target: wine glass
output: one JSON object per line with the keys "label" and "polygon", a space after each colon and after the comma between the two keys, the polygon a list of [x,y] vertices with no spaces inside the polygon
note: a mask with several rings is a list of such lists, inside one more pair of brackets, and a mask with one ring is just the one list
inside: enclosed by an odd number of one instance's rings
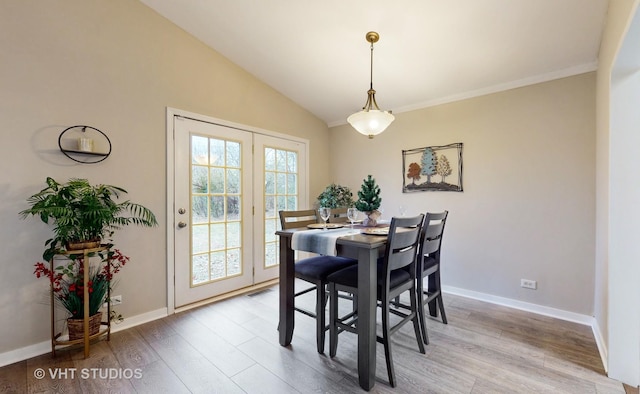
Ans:
{"label": "wine glass", "polygon": [[322,207],[318,210],[320,216],[324,223],[324,225],[323,230],[327,230],[327,220],[329,219],[331,212],[330,208]]}
{"label": "wine glass", "polygon": [[352,207],[347,209],[347,217],[348,219],[351,223],[351,228],[353,231],[354,227],[354,221],[357,220],[358,215],[358,211],[356,208]]}

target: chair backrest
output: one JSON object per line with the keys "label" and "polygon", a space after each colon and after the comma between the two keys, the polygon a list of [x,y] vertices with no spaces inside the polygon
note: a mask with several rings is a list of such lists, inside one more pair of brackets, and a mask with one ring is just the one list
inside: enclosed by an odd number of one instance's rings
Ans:
{"label": "chair backrest", "polygon": [[420,250],[420,256],[424,256],[427,255],[434,258],[439,261],[441,245],[445,226],[448,214],[448,211],[444,211],[439,213],[427,213],[425,217],[423,228],[423,238]]}
{"label": "chair backrest", "polygon": [[348,222],[347,213],[347,207],[342,207],[340,208],[332,208],[331,210],[331,214],[329,219],[328,222],[333,223],[346,223]]}
{"label": "chair backrest", "polygon": [[415,275],[415,264],[416,258],[420,244],[424,213],[414,217],[392,217],[384,259],[384,266],[387,277],[387,283],[391,271],[412,265],[409,270]]}
{"label": "chair backrest", "polygon": [[300,228],[305,227],[310,224],[318,223],[318,215],[316,210],[310,209],[309,210],[287,211],[279,211],[280,221],[282,230],[285,230],[293,228]]}

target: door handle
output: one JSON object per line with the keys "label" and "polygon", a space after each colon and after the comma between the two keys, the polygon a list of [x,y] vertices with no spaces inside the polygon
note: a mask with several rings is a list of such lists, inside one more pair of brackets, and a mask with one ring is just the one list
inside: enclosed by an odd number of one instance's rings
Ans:
{"label": "door handle", "polygon": [[181,228],[183,228],[187,226],[187,224],[186,223],[181,221],[181,222],[178,223],[178,227]]}

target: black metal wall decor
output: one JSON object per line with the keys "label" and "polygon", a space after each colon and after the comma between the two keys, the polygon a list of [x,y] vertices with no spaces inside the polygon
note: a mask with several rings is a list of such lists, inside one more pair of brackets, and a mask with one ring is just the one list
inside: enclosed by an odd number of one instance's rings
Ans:
{"label": "black metal wall decor", "polygon": [[432,146],[402,151],[403,157],[403,193],[423,191],[451,191],[462,192],[463,188],[462,184],[463,166],[462,154],[463,148],[463,143],[456,143],[443,146]]}
{"label": "black metal wall decor", "polygon": [[58,144],[60,149],[63,154],[72,160],[84,164],[91,164],[100,162],[104,160],[110,155],[112,148],[111,141],[105,133],[94,127],[83,125],[76,125],[67,128],[61,133],[58,139]]}

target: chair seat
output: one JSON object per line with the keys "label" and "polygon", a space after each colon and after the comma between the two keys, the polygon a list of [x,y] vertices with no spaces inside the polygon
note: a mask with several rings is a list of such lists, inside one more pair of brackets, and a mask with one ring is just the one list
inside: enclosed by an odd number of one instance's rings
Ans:
{"label": "chair seat", "polygon": [[423,261],[423,271],[426,271],[437,264],[437,260],[433,257],[425,257]]}
{"label": "chair seat", "polygon": [[[327,278],[327,282],[334,282],[339,285],[357,288],[358,286],[358,265],[353,265],[330,274]],[[392,289],[406,282],[411,279],[411,274],[404,269],[398,269],[390,272],[390,288]],[[377,265],[377,296],[378,300],[381,300],[382,288],[385,283],[385,275],[383,263],[383,259],[379,259]]]}
{"label": "chair seat", "polygon": [[311,279],[325,281],[330,274],[334,272],[356,264],[357,260],[349,258],[333,256],[316,256],[303,259],[295,263],[294,267],[295,273],[298,276]]}

